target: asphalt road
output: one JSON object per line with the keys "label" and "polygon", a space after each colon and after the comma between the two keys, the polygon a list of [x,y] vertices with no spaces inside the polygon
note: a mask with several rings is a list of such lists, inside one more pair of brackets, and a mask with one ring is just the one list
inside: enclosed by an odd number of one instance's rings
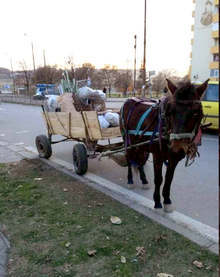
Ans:
{"label": "asphalt road", "polygon": [[[171,189],[171,197],[177,211],[182,213],[210,226],[218,229],[218,138],[217,134],[210,132],[203,135],[202,144],[199,149],[200,154],[200,158],[197,158],[193,165],[186,168],[183,160],[177,167]],[[12,144],[19,143],[29,146],[35,146],[35,137],[40,134],[48,134],[41,115],[41,108],[34,106],[28,106],[16,104],[10,104],[2,103],[0,106],[0,141],[8,142]],[[89,160],[89,171],[93,173],[109,180],[122,186],[126,186],[127,178],[127,168],[120,167],[111,160],[107,158],[103,158],[100,162],[97,159]],[[62,160],[72,163],[72,150],[73,142],[63,142],[53,146],[53,155]],[[152,200],[153,188],[153,177],[152,162],[148,162],[146,169],[151,186],[150,190],[142,190],[138,176],[134,176],[137,187],[135,191],[143,195]],[[116,107],[120,107],[121,103],[117,102],[113,103],[108,102],[107,107],[111,108]]]}

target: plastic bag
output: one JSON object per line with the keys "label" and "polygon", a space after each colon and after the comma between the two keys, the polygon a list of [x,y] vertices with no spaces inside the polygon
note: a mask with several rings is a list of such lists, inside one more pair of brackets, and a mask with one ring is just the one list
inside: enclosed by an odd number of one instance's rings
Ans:
{"label": "plastic bag", "polygon": [[120,126],[119,125],[119,114],[117,113],[108,112],[105,114],[105,118],[112,127]]}
{"label": "plastic bag", "polygon": [[108,128],[110,125],[108,121],[107,121],[103,115],[99,115],[98,118],[101,128]]}

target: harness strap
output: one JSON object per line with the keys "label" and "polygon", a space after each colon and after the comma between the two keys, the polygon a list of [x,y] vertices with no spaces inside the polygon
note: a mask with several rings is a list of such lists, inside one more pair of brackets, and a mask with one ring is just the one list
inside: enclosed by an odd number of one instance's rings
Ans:
{"label": "harness strap", "polygon": [[[135,130],[128,130],[128,134],[133,135],[137,135],[148,136],[152,136],[154,132],[155,131],[144,131],[140,130],[137,134],[137,131]],[[158,132],[155,132],[156,135],[158,135]]]}
{"label": "harness strap", "polygon": [[156,106],[154,105],[156,104],[152,105],[149,109],[144,112],[139,120],[139,121],[136,128],[136,133],[138,134],[140,130],[143,123],[148,116],[152,110],[152,107]]}

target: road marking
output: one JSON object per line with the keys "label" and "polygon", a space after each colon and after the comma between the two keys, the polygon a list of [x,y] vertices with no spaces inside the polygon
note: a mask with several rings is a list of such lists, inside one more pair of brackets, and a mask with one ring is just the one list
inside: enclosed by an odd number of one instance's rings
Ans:
{"label": "road marking", "polygon": [[[135,207],[137,204],[141,208],[149,211],[152,219],[156,219],[158,216],[163,219],[158,220],[159,224],[163,224],[165,219],[167,219],[173,223],[171,224],[176,224],[184,229],[190,231],[194,234],[196,234],[204,239],[209,241],[209,243],[206,242],[206,246],[209,247],[213,246],[213,244],[218,245],[219,238],[218,237],[218,230],[212,227],[198,221],[192,218],[178,212],[174,211],[171,213],[166,213],[162,211],[158,211],[154,209],[154,202],[139,194],[135,192],[129,190],[125,188],[106,179],[89,172],[88,172],[81,178],[85,178],[88,180],[92,181],[100,186],[107,194],[111,192],[119,196],[123,199],[129,201],[130,205]],[[71,171],[75,172],[72,164],[70,163],[54,157],[51,157],[51,161],[58,164]],[[27,150],[36,154],[38,153],[36,148],[30,146],[28,147],[23,147]]]}
{"label": "road marking", "polygon": [[22,142],[17,142],[19,143],[14,143],[15,146],[24,145],[24,143]]}
{"label": "road marking", "polygon": [[27,130],[21,130],[23,131],[17,131],[16,134],[22,134],[30,132]]}

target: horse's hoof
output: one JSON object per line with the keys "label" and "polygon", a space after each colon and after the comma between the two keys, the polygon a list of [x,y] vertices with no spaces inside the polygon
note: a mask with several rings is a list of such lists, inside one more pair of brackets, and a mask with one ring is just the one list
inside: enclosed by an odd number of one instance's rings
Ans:
{"label": "horse's hoof", "polygon": [[127,188],[132,190],[136,187],[135,186],[134,184],[127,184]]}
{"label": "horse's hoof", "polygon": [[157,209],[162,209],[162,206],[160,202],[159,204],[155,204],[154,208]]}
{"label": "horse's hoof", "polygon": [[173,212],[174,210],[174,208],[172,204],[164,204],[164,212],[169,213]]}
{"label": "horse's hoof", "polygon": [[144,190],[150,189],[150,184],[148,183],[146,184],[142,184],[142,189],[146,189]]}

